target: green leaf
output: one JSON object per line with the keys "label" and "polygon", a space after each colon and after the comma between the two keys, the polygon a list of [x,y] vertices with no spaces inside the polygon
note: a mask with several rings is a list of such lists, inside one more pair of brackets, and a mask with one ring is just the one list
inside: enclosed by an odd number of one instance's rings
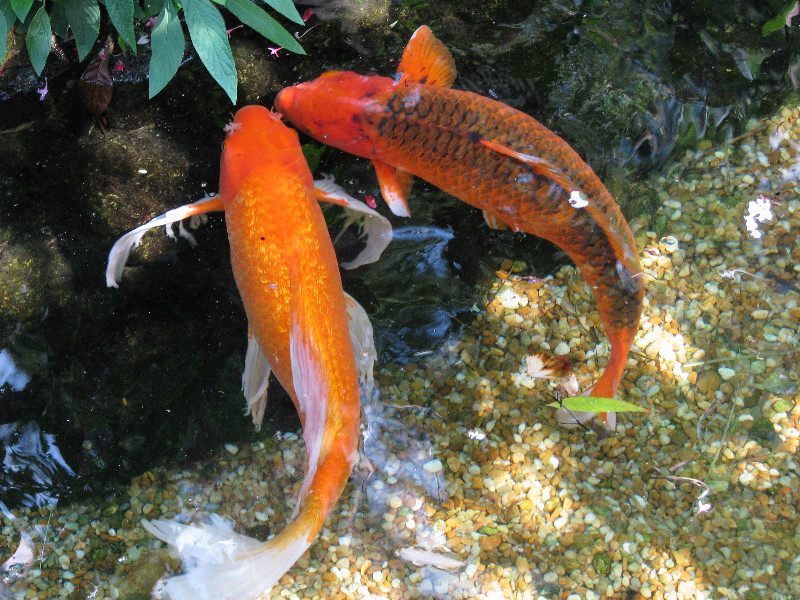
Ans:
{"label": "green leaf", "polygon": [[173,4],[171,0],[166,0],[151,33],[151,46],[152,52],[149,73],[149,98],[153,97],[166,86],[175,74],[183,58],[185,47],[185,41],[182,27]]}
{"label": "green leaf", "polygon": [[183,9],[192,43],[200,58],[212,76],[220,85],[235,105],[237,95],[237,73],[223,19],[217,8],[208,0],[184,0]]}
{"label": "green leaf", "polygon": [[11,7],[21,22],[24,22],[33,3],[33,0],[10,0]]}
{"label": "green leaf", "polygon": [[794,0],[787,2],[784,9],[773,18],[765,23],[762,28],[762,35],[765,36],[781,29],[786,25],[786,19],[789,12],[791,11],[795,4]]}
{"label": "green leaf", "polygon": [[548,404],[548,406],[559,408],[564,408],[572,411],[602,413],[603,412],[644,412],[645,409],[636,405],[620,400],[609,398],[587,396],[589,397],[578,396],[564,399],[560,402],[553,402]]}
{"label": "green leaf", "polygon": [[37,75],[41,75],[51,48],[51,40],[52,34],[50,21],[43,5],[35,14],[29,25],[26,37],[26,46],[31,63]]}
{"label": "green leaf", "polygon": [[75,38],[78,51],[79,60],[83,60],[91,50],[98,36],[100,23],[100,10],[97,0],[71,0],[65,4],[65,10],[68,22]]}
{"label": "green leaf", "polygon": [[64,9],[64,5],[60,4],[53,4],[50,13],[51,25],[54,32],[63,39],[68,38],[68,23],[65,10]]}
{"label": "green leaf", "polygon": [[304,21],[291,0],[265,0],[265,2],[280,14],[301,25],[304,25]]}
{"label": "green leaf", "polygon": [[244,24],[250,27],[269,40],[293,52],[300,54],[306,54],[295,38],[274,19],[250,0],[226,0],[225,7]]}
{"label": "green leaf", "polygon": [[6,23],[6,19],[3,10],[0,10],[0,69],[5,61],[5,57],[7,46],[7,34],[10,28]]}
{"label": "green leaf", "polygon": [[112,23],[123,40],[136,51],[136,40],[133,26],[134,10],[134,0],[106,0],[106,8]]}

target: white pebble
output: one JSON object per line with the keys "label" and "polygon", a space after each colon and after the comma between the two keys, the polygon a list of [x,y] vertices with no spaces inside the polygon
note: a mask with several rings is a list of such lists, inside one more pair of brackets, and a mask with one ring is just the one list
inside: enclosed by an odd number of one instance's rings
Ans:
{"label": "white pebble", "polygon": [[442,462],[438,459],[433,459],[423,464],[423,468],[426,472],[433,473],[437,473],[441,471],[443,467]]}
{"label": "white pebble", "polygon": [[721,367],[717,369],[720,376],[724,381],[728,381],[736,375],[736,371],[728,367]]}
{"label": "white pebble", "polygon": [[568,344],[562,341],[556,347],[553,354],[561,356],[567,355],[570,351]]}

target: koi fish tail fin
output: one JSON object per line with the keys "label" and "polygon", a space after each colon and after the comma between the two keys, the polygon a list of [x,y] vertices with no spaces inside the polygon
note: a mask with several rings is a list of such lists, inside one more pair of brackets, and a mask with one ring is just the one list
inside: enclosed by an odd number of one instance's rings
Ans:
{"label": "koi fish tail fin", "polygon": [[[614,398],[621,380],[627,359],[628,347],[616,343],[611,350],[611,355],[604,371],[599,380],[581,395],[605,398]],[[614,430],[616,426],[616,413],[612,412],[602,413],[571,411],[561,408],[557,412],[558,423],[566,428],[576,427],[590,420],[597,415],[601,418],[605,429]]]}
{"label": "koi fish tail fin", "polygon": [[162,520],[142,521],[144,528],[176,550],[184,564],[184,574],[167,578],[163,583],[162,593],[171,600],[253,600],[268,592],[291,567],[309,548],[322,522],[313,507],[306,507],[295,520],[276,536],[264,542],[236,533],[219,516],[211,515],[211,524],[188,525]]}
{"label": "koi fish tail fin", "polygon": [[221,198],[217,196],[208,196],[194,203],[185,205],[171,210],[126,233],[117,240],[110,250],[106,272],[106,282],[108,287],[117,287],[126,263],[131,251],[139,244],[144,234],[151,229],[160,226],[165,226],[167,233],[170,237],[175,238],[172,226],[175,222],[179,223],[178,231],[180,236],[186,238],[193,246],[197,244],[193,235],[184,226],[182,220],[191,217],[190,228],[196,228],[200,221],[206,217],[199,217],[208,212],[224,210]]}

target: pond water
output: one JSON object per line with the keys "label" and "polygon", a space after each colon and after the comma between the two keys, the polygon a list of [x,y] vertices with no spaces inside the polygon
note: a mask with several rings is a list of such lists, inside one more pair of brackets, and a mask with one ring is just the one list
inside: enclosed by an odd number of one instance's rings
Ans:
{"label": "pond water", "polygon": [[[316,2],[302,42],[309,55],[273,57],[260,39],[240,30],[231,37],[241,77],[240,103],[271,106],[279,89],[336,68],[391,75],[415,26],[427,22],[452,51],[460,74],[454,87],[489,96],[533,115],[571,144],[598,173],[628,218],[645,272],[644,310],[618,395],[646,412],[618,414],[617,428],[560,426],[552,402],[596,381],[610,350],[589,287],[559,249],[531,236],[489,229],[479,212],[418,180],[411,198],[412,220],[391,217],[395,238],[379,262],[343,274],[343,287],[363,305],[372,320],[377,343],[376,392],[363,402],[361,453],[349,483],[312,547],[265,597],[303,599],[478,598],[490,600],[628,598],[795,598],[800,596],[800,398],[797,363],[800,314],[800,196],[800,103],[797,99],[798,35],[796,24],[762,37],[761,26],[785,7],[739,1],[709,8],[705,3],[575,2]],[[122,233],[215,187],[222,130],[233,108],[194,59],[161,94],[148,102],[142,57],[120,56],[105,136],[94,126],[75,97],[76,64],[51,65],[48,96],[40,101],[37,80],[23,69],[0,76],[0,429],[4,458],[0,480],[0,596],[18,599],[147,598],[163,575],[181,571],[181,562],[140,525],[145,517],[193,522],[219,514],[239,532],[263,541],[291,517],[305,461],[299,421],[287,396],[273,383],[263,429],[254,431],[239,390],[247,327],[230,269],[224,221],[214,215],[194,233],[198,247],[151,232],[133,254],[119,290],[105,289],[103,277],[108,249]],[[374,197],[387,217],[371,164],[302,138],[316,173],[329,173],[356,198]],[[362,243],[350,231],[336,242],[341,260],[351,259]],[[528,369],[532,354],[560,366],[551,377]],[[335,207],[325,211],[334,237],[342,221]]]}

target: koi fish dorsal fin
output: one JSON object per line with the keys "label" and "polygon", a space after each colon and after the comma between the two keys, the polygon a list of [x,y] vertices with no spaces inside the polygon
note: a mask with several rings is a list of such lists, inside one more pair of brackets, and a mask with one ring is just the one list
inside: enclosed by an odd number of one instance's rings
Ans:
{"label": "koi fish dorsal fin", "polygon": [[419,83],[443,87],[450,87],[454,81],[457,74],[454,59],[446,46],[434,36],[431,30],[428,26],[423,25],[415,31],[404,50],[397,72],[403,74],[404,79]]}
{"label": "koi fish dorsal fin", "polygon": [[372,160],[383,196],[393,214],[404,217],[410,217],[410,212],[408,206],[408,200],[413,182],[413,175],[405,171],[398,169],[380,161]]}

